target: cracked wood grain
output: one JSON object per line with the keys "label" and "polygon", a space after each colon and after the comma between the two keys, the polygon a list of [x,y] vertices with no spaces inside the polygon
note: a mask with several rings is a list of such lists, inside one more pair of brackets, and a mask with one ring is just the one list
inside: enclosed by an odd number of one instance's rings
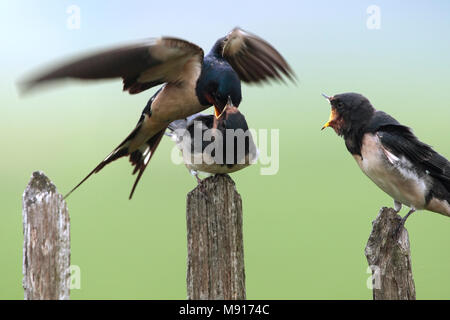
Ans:
{"label": "cracked wood grain", "polygon": [[373,275],[373,300],[416,300],[415,286],[412,273],[410,247],[408,231],[403,227],[398,236],[394,235],[400,222],[401,218],[393,209],[384,207],[380,211],[377,217],[373,222],[373,228],[365,249],[365,254]]}
{"label": "cracked wood grain", "polygon": [[23,212],[22,210],[24,239],[23,254],[23,282],[25,300],[69,300],[70,270],[70,225],[67,207],[62,195],[57,193],[55,185],[41,172],[34,172],[28,185],[23,195]]}
{"label": "cracked wood grain", "polygon": [[187,196],[187,238],[188,246],[187,269],[187,289],[188,299],[217,299],[224,300],[245,299],[245,281],[242,224],[242,202],[232,179],[227,175],[216,175],[205,179],[193,190]]}

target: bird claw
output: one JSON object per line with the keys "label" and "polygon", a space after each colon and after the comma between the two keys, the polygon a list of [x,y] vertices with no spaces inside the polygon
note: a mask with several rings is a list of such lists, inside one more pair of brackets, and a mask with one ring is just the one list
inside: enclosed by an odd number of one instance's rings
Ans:
{"label": "bird claw", "polygon": [[399,224],[395,230],[393,234],[393,239],[395,240],[399,239],[402,232],[404,228],[404,222],[403,217]]}
{"label": "bird claw", "polygon": [[198,171],[192,169],[190,170],[189,170],[191,175],[192,175],[196,178],[198,185],[201,185],[202,181],[202,180],[199,176],[199,175]]}
{"label": "bird claw", "polygon": [[394,209],[396,213],[399,213],[401,211],[402,207],[402,203],[395,200],[394,203]]}
{"label": "bird claw", "polygon": [[203,179],[200,178],[197,171],[191,170],[191,174],[196,178],[197,182],[197,188],[199,191],[203,196],[206,202],[209,203],[211,202],[207,193],[206,192],[205,187],[203,183]]}
{"label": "bird claw", "polygon": [[393,236],[394,239],[398,239],[400,236],[402,231],[403,231],[405,223],[407,219],[410,215],[416,211],[413,207],[401,220],[394,233]]}

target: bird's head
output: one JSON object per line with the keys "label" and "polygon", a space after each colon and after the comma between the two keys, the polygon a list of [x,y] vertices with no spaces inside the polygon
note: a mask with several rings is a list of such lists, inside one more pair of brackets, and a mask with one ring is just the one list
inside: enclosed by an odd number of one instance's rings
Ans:
{"label": "bird's head", "polygon": [[322,130],[328,127],[332,127],[338,135],[345,137],[352,132],[356,132],[367,124],[373,116],[375,110],[372,106],[369,100],[362,95],[357,93],[344,93],[342,94],[338,94],[330,97],[322,94],[330,103],[331,107],[331,111],[329,119],[322,128]]}
{"label": "bird's head", "polygon": [[223,156],[222,163],[230,164],[231,163],[236,164],[242,160],[247,161],[246,156],[247,154],[252,157],[256,156],[257,152],[256,147],[252,141],[251,132],[250,132],[245,118],[238,108],[234,106],[230,98],[223,111],[218,117],[214,117],[212,129],[220,132],[222,137],[222,152]]}
{"label": "bird's head", "polygon": [[214,117],[214,123],[213,127],[220,129],[231,129],[233,130],[242,129],[244,132],[248,130],[248,126],[244,116],[240,112],[237,107],[233,103],[231,97],[229,97],[228,101],[223,110],[220,114]]}
{"label": "bird's head", "polygon": [[213,70],[208,72],[202,77],[197,87],[198,95],[202,104],[209,105],[213,105],[215,109],[215,114],[217,118],[223,111],[229,101],[229,99],[233,102],[233,106],[238,107],[242,99],[240,79],[234,71],[227,69],[222,70]]}

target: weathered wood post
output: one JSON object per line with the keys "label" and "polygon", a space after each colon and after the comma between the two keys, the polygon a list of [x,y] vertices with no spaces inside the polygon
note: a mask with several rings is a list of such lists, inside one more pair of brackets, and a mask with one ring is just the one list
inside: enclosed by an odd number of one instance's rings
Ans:
{"label": "weathered wood post", "polygon": [[241,197],[237,192],[233,180],[227,175],[216,175],[205,179],[193,190],[187,196],[187,238],[188,246],[187,269],[187,289],[188,299],[245,299],[245,281],[242,226],[242,204]]}
{"label": "weathered wood post", "polygon": [[23,231],[24,235],[23,258],[23,284],[26,300],[50,300],[57,299],[64,300],[69,299],[70,271],[70,230],[69,217],[66,203],[61,195],[57,193],[55,185],[41,172],[34,172],[28,185],[23,195]]}
{"label": "weathered wood post", "polygon": [[365,250],[365,254],[373,275],[373,300],[416,300],[415,286],[412,273],[411,264],[410,248],[408,232],[404,227],[396,238],[394,235],[401,221],[401,217],[396,213],[394,209],[383,207],[380,211],[377,217],[373,222],[373,228]]}

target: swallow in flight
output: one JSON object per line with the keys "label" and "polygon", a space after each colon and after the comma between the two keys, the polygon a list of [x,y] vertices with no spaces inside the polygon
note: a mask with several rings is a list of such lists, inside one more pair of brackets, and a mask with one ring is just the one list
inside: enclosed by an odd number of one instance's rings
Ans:
{"label": "swallow in flight", "polygon": [[184,119],[173,121],[168,127],[169,131],[167,135],[171,136],[180,150],[182,154],[185,165],[189,170],[197,179],[198,183],[202,182],[198,176],[198,171],[214,174],[228,174],[242,169],[256,162],[258,153],[246,120],[242,113],[234,105],[230,98],[219,116],[212,115],[196,114]]}
{"label": "swallow in flight", "polygon": [[420,141],[413,133],[412,129],[402,124],[386,113],[375,109],[366,97],[356,93],[345,93],[329,97],[325,95],[331,105],[331,112],[329,120],[322,128],[332,127],[338,135],[344,138],[347,149],[353,156],[361,169],[376,185],[393,198],[395,209],[398,213],[403,205],[409,206],[410,210],[402,219],[398,229],[403,227],[406,220],[415,210],[427,210],[439,213],[450,217],[450,162],[427,144]]}
{"label": "swallow in flight", "polygon": [[249,83],[262,83],[271,80],[282,81],[286,78],[295,82],[295,76],[291,68],[279,52],[262,38],[236,27],[228,35],[217,40],[209,53],[205,56],[202,49],[196,45],[181,39],[166,37],[154,39],[131,45],[106,50],[79,58],[31,78],[22,84],[23,91],[28,91],[42,84],[68,78],[89,80],[96,79],[123,78],[123,90],[135,95],[157,85],[163,85],[149,100],[134,130],[85,178],[69,193],[66,197],[77,188],[88,178],[116,159],[129,156],[130,161],[134,167],[133,174],[138,173],[130,194],[131,198],[142,175],[169,124],[174,120],[186,118],[214,105],[216,117],[222,113],[229,99],[238,107],[242,99],[241,92],[241,81]]}

